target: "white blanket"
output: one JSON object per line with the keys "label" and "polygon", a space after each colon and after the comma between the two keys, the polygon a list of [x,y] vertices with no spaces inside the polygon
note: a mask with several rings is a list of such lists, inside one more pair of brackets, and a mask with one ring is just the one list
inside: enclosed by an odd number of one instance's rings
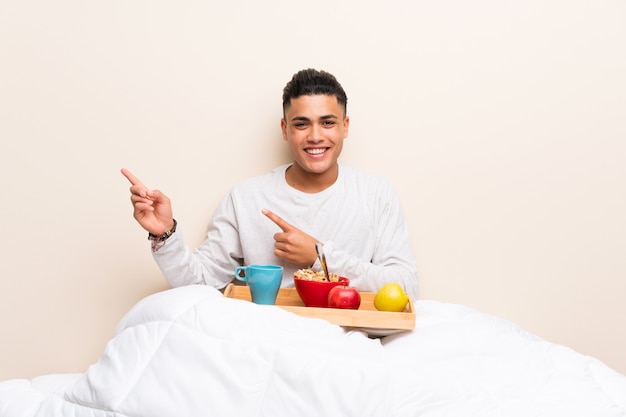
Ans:
{"label": "white blanket", "polygon": [[461,306],[429,301],[416,302],[416,330],[373,340],[357,330],[350,332],[319,319],[303,318],[273,306],[263,306],[223,297],[218,291],[206,286],[188,286],[155,294],[141,301],[123,318],[100,360],[83,374],[51,375],[28,380],[11,380],[0,383],[0,417],[61,416],[65,417],[282,416],[427,416],[482,416],[611,417],[626,416],[626,377],[615,372],[597,360],[530,335],[511,323]]}

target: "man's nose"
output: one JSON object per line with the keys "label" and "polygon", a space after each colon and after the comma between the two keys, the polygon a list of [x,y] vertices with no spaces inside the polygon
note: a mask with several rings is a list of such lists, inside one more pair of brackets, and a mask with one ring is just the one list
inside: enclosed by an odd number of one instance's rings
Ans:
{"label": "man's nose", "polygon": [[323,139],[322,128],[322,127],[314,123],[311,127],[310,132],[308,138],[309,141],[313,142],[317,142]]}

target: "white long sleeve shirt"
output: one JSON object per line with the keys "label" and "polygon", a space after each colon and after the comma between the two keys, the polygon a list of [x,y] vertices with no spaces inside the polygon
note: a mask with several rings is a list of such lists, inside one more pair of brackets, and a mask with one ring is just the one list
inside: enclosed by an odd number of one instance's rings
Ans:
{"label": "white long sleeve shirt", "polygon": [[[282,230],[261,212],[266,207],[289,223],[323,243],[329,271],[349,278],[351,285],[362,291],[376,292],[386,282],[397,282],[415,299],[419,298],[416,265],[409,238],[408,229],[396,194],[389,182],[379,176],[359,171],[340,163],[338,179],[332,186],[318,193],[304,193],[288,185],[284,174],[289,165],[280,166],[269,173],[247,180],[236,186],[223,198],[213,215],[207,229],[206,240],[193,251],[184,242],[179,228],[153,256],[171,287],[194,284],[204,284],[222,288],[232,281],[236,266],[256,264],[275,264],[284,266],[282,287],[293,287],[293,277],[296,270],[312,266],[293,264],[274,256],[274,234]],[[311,268],[319,270],[319,262]]]}

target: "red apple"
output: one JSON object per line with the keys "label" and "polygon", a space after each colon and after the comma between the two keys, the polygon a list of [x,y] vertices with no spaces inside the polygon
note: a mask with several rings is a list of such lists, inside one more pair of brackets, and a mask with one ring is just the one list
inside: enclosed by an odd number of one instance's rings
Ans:
{"label": "red apple", "polygon": [[349,309],[358,309],[360,305],[361,299],[360,295],[357,289],[353,287],[345,286],[336,286],[331,289],[328,296],[328,306],[332,308]]}

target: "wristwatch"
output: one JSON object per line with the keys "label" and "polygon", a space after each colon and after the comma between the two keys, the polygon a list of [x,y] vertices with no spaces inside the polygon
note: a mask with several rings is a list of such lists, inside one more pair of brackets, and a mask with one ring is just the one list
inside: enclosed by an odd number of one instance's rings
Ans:
{"label": "wristwatch", "polygon": [[152,251],[155,252],[161,248],[165,243],[165,242],[176,230],[177,226],[177,222],[174,218],[173,221],[174,225],[170,230],[165,232],[161,235],[157,235],[150,233],[148,235],[148,239],[151,241]]}

